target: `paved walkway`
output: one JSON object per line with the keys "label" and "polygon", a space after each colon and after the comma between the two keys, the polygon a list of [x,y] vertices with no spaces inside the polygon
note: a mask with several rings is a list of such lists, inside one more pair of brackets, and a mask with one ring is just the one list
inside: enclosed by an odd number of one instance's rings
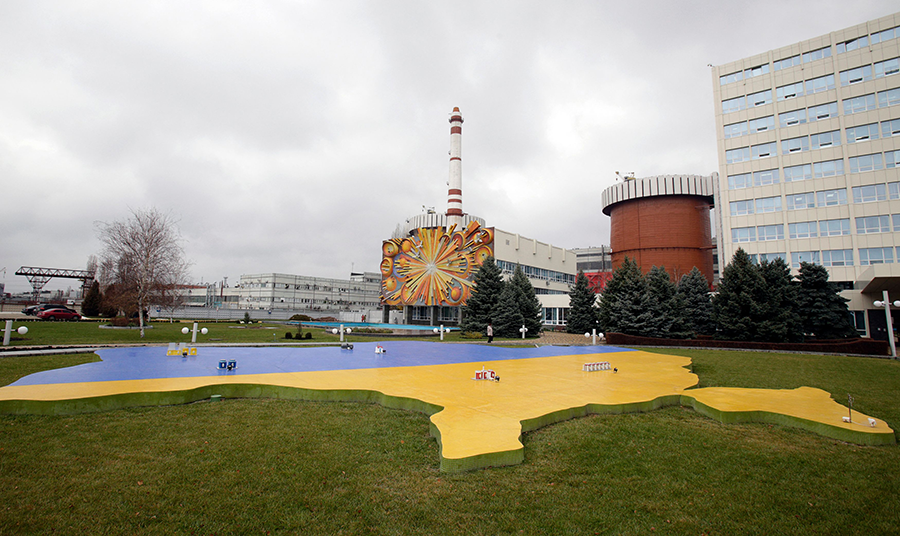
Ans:
{"label": "paved walkway", "polygon": [[[593,342],[591,337],[586,337],[582,334],[573,334],[562,332],[557,332],[543,331],[539,339],[539,344],[562,345],[568,345],[572,346],[579,345],[589,345]],[[598,338],[598,344],[600,344],[600,340]]]}

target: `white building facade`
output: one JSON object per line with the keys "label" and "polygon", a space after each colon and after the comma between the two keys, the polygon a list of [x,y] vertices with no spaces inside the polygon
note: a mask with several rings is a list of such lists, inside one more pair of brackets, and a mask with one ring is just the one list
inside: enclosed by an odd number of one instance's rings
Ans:
{"label": "white building facade", "polygon": [[331,315],[335,316],[342,312],[353,312],[363,315],[370,311],[377,312],[380,306],[380,292],[381,276],[377,273],[352,274],[350,279],[336,279],[278,273],[243,274],[235,288],[238,299],[239,308],[276,311],[283,310],[315,317]]}
{"label": "white building facade", "polygon": [[850,302],[859,333],[886,338],[883,310],[875,311],[872,302],[888,289],[892,300],[900,298],[900,136],[900,13],[713,68],[720,179],[716,183],[718,262],[723,268],[740,246],[757,261],[782,257],[796,272],[803,260],[824,265]]}
{"label": "white building facade", "polygon": [[569,289],[575,285],[577,274],[577,257],[574,251],[544,243],[515,234],[496,229],[494,241],[494,257],[505,278],[511,278],[518,264],[529,279],[542,306],[543,324],[547,326],[565,325],[567,312],[569,308]]}

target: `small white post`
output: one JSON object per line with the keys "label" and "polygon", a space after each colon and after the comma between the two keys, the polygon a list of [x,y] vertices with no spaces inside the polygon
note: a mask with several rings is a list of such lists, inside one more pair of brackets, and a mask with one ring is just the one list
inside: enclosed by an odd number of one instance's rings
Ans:
{"label": "small white post", "polygon": [[522,338],[524,341],[525,337],[525,334],[528,330],[525,325],[521,325],[523,326],[518,330],[522,333]]}
{"label": "small white post", "polygon": [[344,343],[344,325],[342,324],[340,324],[340,342]]}
{"label": "small white post", "polygon": [[[890,310],[891,302],[890,304],[888,290],[883,290],[883,301],[877,301],[873,303],[877,307],[884,307],[886,316],[887,337],[891,348],[891,354],[894,359],[898,358],[897,353],[896,344],[894,338],[892,322],[892,318]],[[900,300],[894,303],[895,307],[900,307]]]}
{"label": "small white post", "polygon": [[3,346],[8,346],[10,342],[10,338],[13,322],[13,320],[6,320],[5,325],[3,340]]}
{"label": "small white post", "polygon": [[592,331],[592,345],[596,345],[597,343],[597,333],[596,328],[593,328]]}
{"label": "small white post", "polygon": [[193,325],[191,342],[195,343],[197,342],[198,324],[197,322],[194,322]]}
{"label": "small white post", "polygon": [[892,316],[890,310],[890,303],[887,289],[882,292],[885,305],[886,318],[887,324],[888,338],[891,349],[892,357],[896,359],[898,356],[894,336],[892,322]]}

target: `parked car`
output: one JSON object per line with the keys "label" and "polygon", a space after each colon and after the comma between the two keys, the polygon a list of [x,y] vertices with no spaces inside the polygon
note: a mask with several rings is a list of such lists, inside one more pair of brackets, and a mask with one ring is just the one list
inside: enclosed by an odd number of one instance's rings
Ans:
{"label": "parked car", "polygon": [[31,316],[35,316],[42,311],[50,309],[61,309],[72,310],[67,307],[63,305],[57,304],[51,304],[41,304],[29,306],[23,308],[22,313]]}
{"label": "parked car", "polygon": [[63,307],[58,307],[56,308],[47,309],[38,313],[37,317],[43,320],[80,320],[81,316],[79,313]]}

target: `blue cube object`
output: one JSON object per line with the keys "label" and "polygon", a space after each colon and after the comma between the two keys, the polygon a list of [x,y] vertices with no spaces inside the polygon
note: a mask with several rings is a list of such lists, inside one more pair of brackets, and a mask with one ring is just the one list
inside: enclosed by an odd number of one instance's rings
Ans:
{"label": "blue cube object", "polygon": [[227,366],[228,370],[232,370],[236,369],[236,361],[234,360],[229,360]]}
{"label": "blue cube object", "polygon": [[226,369],[226,361],[224,360],[220,360],[218,366],[219,369],[222,370]]}

